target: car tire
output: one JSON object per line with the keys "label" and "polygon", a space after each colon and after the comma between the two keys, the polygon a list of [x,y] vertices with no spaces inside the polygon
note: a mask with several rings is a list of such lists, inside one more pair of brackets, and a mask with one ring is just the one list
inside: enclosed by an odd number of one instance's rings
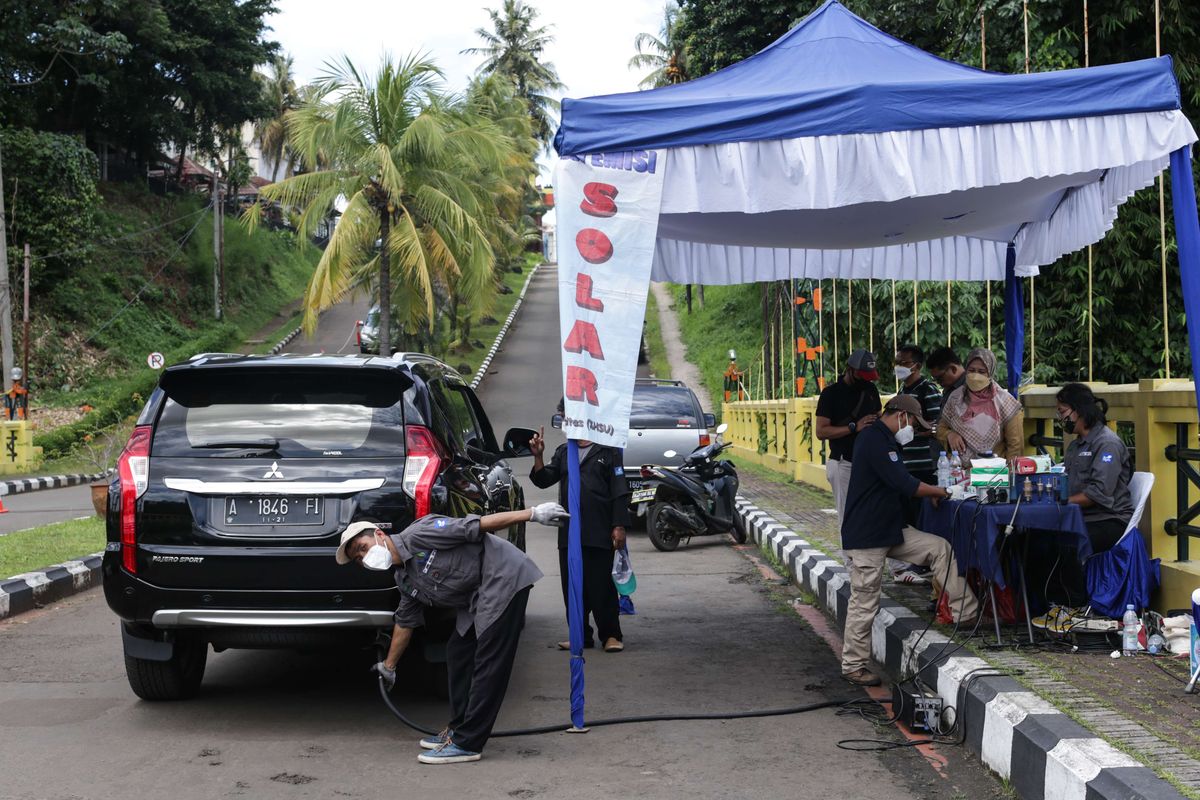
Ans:
{"label": "car tire", "polygon": [[647,515],[647,531],[648,537],[655,548],[663,552],[670,552],[676,550],[680,542],[680,535],[675,531],[671,530],[661,518],[661,511],[666,505],[662,503],[655,502],[651,506]]}
{"label": "car tire", "polygon": [[125,664],[128,681],[133,692],[141,699],[151,701],[170,701],[186,699],[194,696],[200,688],[207,660],[208,643],[198,636],[187,634],[178,637],[175,641],[171,658],[165,661],[157,661],[125,655]]}

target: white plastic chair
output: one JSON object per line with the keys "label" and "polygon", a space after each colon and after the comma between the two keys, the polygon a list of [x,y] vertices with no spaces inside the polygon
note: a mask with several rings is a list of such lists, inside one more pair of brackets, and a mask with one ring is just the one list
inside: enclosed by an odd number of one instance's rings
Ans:
{"label": "white plastic chair", "polygon": [[1155,480],[1154,474],[1149,472],[1134,472],[1130,480],[1129,487],[1134,508],[1132,515],[1125,531],[1121,538],[1128,534],[1139,524]]}

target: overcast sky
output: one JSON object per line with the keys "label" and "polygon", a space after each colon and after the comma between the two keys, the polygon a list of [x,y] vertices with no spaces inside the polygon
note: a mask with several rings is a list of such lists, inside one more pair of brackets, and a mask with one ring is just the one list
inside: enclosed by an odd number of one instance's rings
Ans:
{"label": "overcast sky", "polygon": [[[502,7],[502,0],[438,0],[387,2],[373,0],[278,0],[278,13],[268,19],[283,50],[294,58],[296,79],[302,84],[319,76],[326,61],[348,54],[357,66],[371,74],[385,51],[397,58],[413,52],[429,52],[445,72],[448,89],[462,89],[481,61],[480,57],[461,55],[459,51],[482,44],[474,30],[491,25],[485,7]],[[635,53],[633,39],[640,32],[658,33],[666,0],[605,0],[601,2],[582,2],[578,0],[531,0],[542,24],[549,26],[555,40],[546,53],[567,88],[565,96],[580,97],[636,90],[643,75],[628,69],[628,60]]]}

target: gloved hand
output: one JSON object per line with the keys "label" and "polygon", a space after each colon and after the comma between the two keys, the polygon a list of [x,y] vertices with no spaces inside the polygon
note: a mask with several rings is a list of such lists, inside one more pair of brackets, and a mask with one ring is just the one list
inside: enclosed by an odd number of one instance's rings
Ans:
{"label": "gloved hand", "polygon": [[389,691],[394,687],[396,680],[396,673],[394,669],[388,668],[384,662],[380,661],[373,665],[369,670],[378,675],[383,681],[386,689]]}
{"label": "gloved hand", "polygon": [[556,525],[561,522],[569,519],[569,514],[558,503],[550,502],[535,505],[531,510],[531,521],[540,523],[546,525]]}

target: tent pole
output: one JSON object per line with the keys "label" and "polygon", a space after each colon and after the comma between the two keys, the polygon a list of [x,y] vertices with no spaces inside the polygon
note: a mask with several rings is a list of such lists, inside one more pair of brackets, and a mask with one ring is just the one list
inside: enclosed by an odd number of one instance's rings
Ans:
{"label": "tent pole", "polygon": [[848,348],[849,352],[853,352],[854,348],[853,308],[853,285],[850,279],[846,279],[846,291],[848,299],[847,317],[848,339]]}
{"label": "tent pole", "polygon": [[[1161,172],[1158,178],[1159,200],[1160,246],[1161,279],[1162,291],[1162,311],[1164,366],[1165,378],[1171,379],[1168,302],[1167,279],[1167,257],[1165,213],[1164,181]],[[1155,0],[1154,8],[1155,14],[1155,57],[1161,57],[1161,5],[1160,0]]]}
{"label": "tent pole", "polygon": [[951,318],[952,307],[951,288],[951,282],[947,279],[946,286],[946,314],[947,318],[946,323],[947,327],[946,340],[946,346],[950,347],[952,343]]}
{"label": "tent pole", "polygon": [[991,280],[985,281],[985,290],[986,296],[985,300],[987,333],[986,340],[988,349],[992,350],[992,321],[991,298]]}
{"label": "tent pole", "polygon": [[868,304],[869,326],[869,343],[868,350],[875,353],[874,340],[874,326],[873,303],[873,278],[868,278]]}
{"label": "tent pole", "polygon": [[831,281],[833,291],[832,320],[834,344],[834,361],[833,368],[835,371],[839,369],[840,361],[839,339],[837,313],[837,301],[838,297],[837,288],[837,279],[833,278]]}
{"label": "tent pole", "polygon": [[1024,52],[1025,74],[1030,73],[1030,58],[1029,35],[1029,27],[1028,0],[1023,0],[1023,16],[1024,38]]}
{"label": "tent pole", "polygon": [[798,342],[796,338],[796,316],[798,312],[797,298],[798,294],[797,281],[793,278],[791,282],[792,292],[792,301],[790,310],[791,330],[791,343],[792,359],[791,392],[792,399],[797,396],[797,358]]}
{"label": "tent pole", "polygon": [[918,282],[914,278],[913,285],[913,340],[914,344],[918,343]]}
{"label": "tent pole", "polygon": [[821,297],[821,302],[818,307],[818,333],[820,349],[820,376],[821,380],[818,385],[818,392],[822,388],[819,384],[824,382],[825,376],[824,351],[824,346],[825,342],[823,328],[823,304],[823,282],[818,278],[817,294]]}
{"label": "tent pole", "polygon": [[[893,318],[893,355],[898,351],[898,335],[897,312],[896,280],[893,278],[891,287]],[[899,393],[900,384],[898,378],[896,378],[896,393]]]}
{"label": "tent pole", "polygon": [[[1088,303],[1088,382],[1094,381],[1094,325],[1093,302],[1093,246],[1089,244],[1087,249]],[[1090,45],[1088,0],[1083,0],[1083,16],[1084,68],[1090,67]]]}
{"label": "tent pole", "polygon": [[[1192,353],[1200,353],[1200,324],[1191,324],[1195,320],[1200,320],[1200,222],[1198,216],[1191,161],[1191,146],[1185,146],[1172,153],[1170,157],[1173,207],[1180,278],[1185,312],[1189,321],[1186,330]],[[1200,366],[1193,362],[1193,382]]]}

